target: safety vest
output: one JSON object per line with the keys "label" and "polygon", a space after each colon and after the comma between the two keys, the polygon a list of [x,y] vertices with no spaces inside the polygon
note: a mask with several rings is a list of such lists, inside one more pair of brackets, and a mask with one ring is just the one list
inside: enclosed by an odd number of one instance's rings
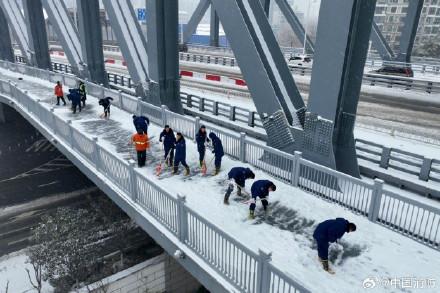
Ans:
{"label": "safety vest", "polygon": [[135,145],[136,151],[144,151],[149,148],[149,140],[147,135],[145,134],[139,134],[137,133],[133,135],[132,140]]}

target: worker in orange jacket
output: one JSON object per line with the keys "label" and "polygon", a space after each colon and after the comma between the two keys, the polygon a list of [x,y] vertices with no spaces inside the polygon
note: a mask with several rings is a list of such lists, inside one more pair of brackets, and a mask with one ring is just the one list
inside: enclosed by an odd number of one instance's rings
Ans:
{"label": "worker in orange jacket", "polygon": [[60,103],[60,100],[64,101],[63,102],[65,106],[66,104],[64,97],[64,91],[63,93],[62,85],[60,81],[57,81],[56,85],[54,89],[54,93],[57,99],[57,107]]}
{"label": "worker in orange jacket", "polygon": [[135,146],[135,148],[137,152],[138,166],[141,167],[145,166],[146,156],[146,151],[149,147],[149,140],[148,135],[144,133],[140,128],[135,135],[132,136],[132,142]]}

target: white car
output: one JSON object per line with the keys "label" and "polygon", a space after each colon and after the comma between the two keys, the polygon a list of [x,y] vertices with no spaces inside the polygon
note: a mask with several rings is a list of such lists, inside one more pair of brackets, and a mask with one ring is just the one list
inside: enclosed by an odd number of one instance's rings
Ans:
{"label": "white car", "polygon": [[293,56],[289,58],[288,65],[291,66],[308,67],[312,67],[312,60],[311,56],[305,55],[296,55],[298,56]]}

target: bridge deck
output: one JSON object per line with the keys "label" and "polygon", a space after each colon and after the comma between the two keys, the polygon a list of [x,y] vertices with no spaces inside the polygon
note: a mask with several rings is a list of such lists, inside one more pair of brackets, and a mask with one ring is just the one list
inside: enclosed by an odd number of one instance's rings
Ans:
{"label": "bridge deck", "polygon": [[[171,193],[186,195],[188,206],[244,244],[255,250],[261,248],[273,252],[272,261],[280,268],[294,276],[314,292],[354,292],[353,287],[360,288],[362,281],[369,276],[393,278],[412,276],[418,278],[435,277],[432,273],[440,271],[440,253],[379,225],[369,222],[366,218],[355,215],[350,211],[271,178],[277,184],[277,191],[270,196],[270,214],[266,219],[259,217],[253,221],[247,220],[248,205],[232,200],[230,206],[225,206],[222,201],[225,188],[225,176],[231,167],[244,164],[226,157],[224,157],[221,175],[203,178],[199,175],[187,179],[181,175],[167,176],[159,181],[154,174],[154,169],[162,153],[162,149],[157,140],[162,127],[151,125],[149,134],[153,142],[147,161],[147,167],[142,171]],[[111,119],[107,121],[99,118],[102,109],[95,98],[88,96],[86,108],[79,114],[73,115],[67,107],[60,106],[55,109],[56,115],[65,120],[71,120],[74,127],[90,137],[98,136],[101,145],[105,144],[111,152],[127,160],[132,157],[131,147],[127,145],[130,137],[134,131],[131,120],[131,114],[113,107]],[[343,238],[339,245],[333,245],[330,255],[335,265],[336,276],[331,276],[321,270],[318,263],[316,250],[312,238],[313,228],[318,222],[334,217],[344,217],[356,223],[358,227],[358,231]],[[22,82],[16,78],[22,75],[1,69],[0,79],[11,79],[49,108],[54,106],[53,85],[46,81],[24,76]],[[187,139],[187,161],[193,168],[197,163],[197,154],[195,144]],[[269,178],[266,173],[256,170],[256,179]],[[208,161],[213,156],[208,153]],[[389,287],[382,290],[389,291]],[[248,191],[251,182],[247,186]]]}

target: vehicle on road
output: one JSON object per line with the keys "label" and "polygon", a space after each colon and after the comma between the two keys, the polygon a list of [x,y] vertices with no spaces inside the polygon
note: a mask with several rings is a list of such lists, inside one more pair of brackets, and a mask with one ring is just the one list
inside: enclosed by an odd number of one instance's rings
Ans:
{"label": "vehicle on road", "polygon": [[312,67],[312,57],[309,55],[297,55],[289,58],[288,65],[291,66]]}
{"label": "vehicle on road", "polygon": [[380,68],[376,70],[371,71],[371,73],[375,73],[385,75],[390,75],[408,77],[414,77],[414,75],[413,70],[409,67],[389,66],[390,65],[386,66],[383,66]]}

